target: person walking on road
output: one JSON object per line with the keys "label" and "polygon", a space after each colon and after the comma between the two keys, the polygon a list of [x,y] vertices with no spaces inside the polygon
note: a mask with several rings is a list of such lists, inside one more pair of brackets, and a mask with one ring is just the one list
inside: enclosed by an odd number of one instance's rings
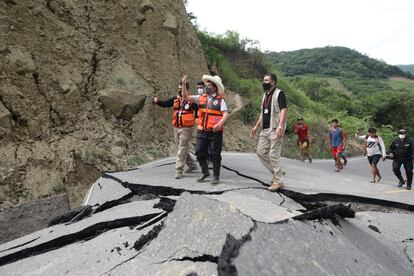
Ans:
{"label": "person walking on road", "polygon": [[277,88],[277,78],[275,74],[265,74],[262,84],[264,92],[261,104],[261,111],[260,116],[255,125],[251,131],[251,137],[255,136],[258,128],[262,126],[257,147],[257,153],[258,157],[263,164],[272,174],[272,180],[268,189],[270,191],[276,191],[284,187],[283,184],[283,171],[281,167],[281,152],[284,132],[286,128],[287,114],[288,112],[285,93],[281,90]]}
{"label": "person walking on road", "polygon": [[[185,172],[191,172],[197,169],[195,162],[191,156],[189,151],[194,123],[194,107],[192,103],[185,100],[182,96],[182,86],[181,82],[178,86],[178,95],[172,97],[167,100],[160,100],[158,96],[153,96],[153,103],[163,108],[173,107],[172,124],[174,127],[174,138],[178,148],[176,163],[175,170],[176,168],[175,178],[180,179],[182,178],[185,165],[189,168]],[[189,84],[186,82],[186,88],[189,89]]]}
{"label": "person walking on road", "polygon": [[[398,131],[399,137],[393,140],[389,147],[389,152],[393,160],[393,171],[399,181],[398,187],[402,187],[406,183],[406,190],[411,190],[411,188],[413,177],[413,171],[414,149],[414,141],[408,137],[407,138],[406,130],[402,129]],[[402,165],[404,166],[407,178],[407,182],[405,182],[402,176],[400,169]]]}
{"label": "person walking on road", "polygon": [[[222,158],[221,156],[224,126],[229,116],[227,105],[223,96],[224,92],[224,87],[220,77],[218,76],[203,75],[202,79],[205,84],[205,92],[201,95],[189,96],[187,90],[183,88],[183,95],[184,99],[196,104],[198,104],[199,108],[197,122],[197,128],[196,155],[202,171],[202,175],[197,181],[202,182],[210,176],[208,165],[208,157],[210,152],[213,164],[213,177],[210,184],[219,184],[221,162]],[[183,76],[182,83],[188,83],[188,76]]]}
{"label": "person walking on road", "polygon": [[339,123],[337,119],[333,119],[331,122],[331,128],[330,128],[328,137],[329,143],[329,147],[334,158],[335,162],[335,167],[336,167],[335,171],[338,172],[343,169],[343,166],[341,160],[341,155],[343,151],[346,147],[347,137],[346,133],[344,129],[339,127]]}
{"label": "person walking on road", "polygon": [[310,131],[308,126],[304,121],[303,117],[299,117],[296,124],[295,123],[294,130],[295,133],[298,137],[298,145],[301,152],[302,161],[304,162],[306,158],[307,159],[309,160],[309,163],[312,163],[312,158],[309,152],[310,146]]}
{"label": "person walking on road", "polygon": [[372,183],[380,182],[382,177],[377,166],[378,162],[382,159],[384,162],[386,158],[386,151],[384,143],[382,138],[377,135],[377,130],[372,127],[368,129],[368,134],[360,136],[360,130],[358,129],[354,137],[358,140],[364,141],[364,156],[367,156],[369,163],[371,167],[372,179],[370,179],[371,184]]}

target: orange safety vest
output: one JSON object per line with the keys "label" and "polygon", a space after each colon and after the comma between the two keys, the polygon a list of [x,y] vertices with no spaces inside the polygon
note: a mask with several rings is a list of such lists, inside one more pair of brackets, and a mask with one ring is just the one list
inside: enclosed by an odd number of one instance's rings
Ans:
{"label": "orange safety vest", "polygon": [[[199,103],[198,101],[199,106],[197,122],[199,130],[212,131],[215,125],[221,120],[223,116],[223,112],[221,110],[221,102],[224,98],[221,96],[217,96],[213,97],[209,102],[207,93],[199,96]],[[219,131],[223,131],[223,127],[222,129]]]}
{"label": "orange safety vest", "polygon": [[190,127],[194,126],[194,110],[193,105],[191,102],[183,100],[182,97],[178,96],[174,99],[173,110],[173,114],[172,125],[175,127]]}

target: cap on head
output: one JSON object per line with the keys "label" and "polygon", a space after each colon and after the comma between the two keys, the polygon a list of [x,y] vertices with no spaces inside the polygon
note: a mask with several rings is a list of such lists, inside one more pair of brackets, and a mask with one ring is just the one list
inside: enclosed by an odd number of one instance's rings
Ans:
{"label": "cap on head", "polygon": [[400,129],[398,132],[398,134],[406,134],[406,133],[405,129]]}
{"label": "cap on head", "polygon": [[299,116],[301,117],[298,117],[297,121],[303,121],[304,120],[303,117]]}

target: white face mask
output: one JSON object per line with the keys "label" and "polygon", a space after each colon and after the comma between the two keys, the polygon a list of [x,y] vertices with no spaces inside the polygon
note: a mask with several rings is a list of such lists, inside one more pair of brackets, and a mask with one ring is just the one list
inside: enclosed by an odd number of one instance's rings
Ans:
{"label": "white face mask", "polygon": [[399,138],[402,139],[403,139],[407,136],[403,134],[399,134]]}
{"label": "white face mask", "polygon": [[199,95],[203,94],[204,93],[204,89],[202,88],[198,88],[198,90],[197,90]]}

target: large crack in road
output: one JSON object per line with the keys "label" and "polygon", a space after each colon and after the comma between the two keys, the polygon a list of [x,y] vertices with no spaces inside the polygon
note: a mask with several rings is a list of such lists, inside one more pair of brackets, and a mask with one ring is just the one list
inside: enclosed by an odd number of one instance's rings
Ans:
{"label": "large crack in road", "polygon": [[[106,201],[102,204],[93,206],[86,206],[72,211],[61,218],[56,218],[53,224],[64,223],[73,223],[122,205],[146,198],[160,200],[153,207],[164,211],[153,214],[118,219],[97,223],[74,233],[63,235],[42,243],[30,246],[37,238],[2,251],[1,252],[22,247],[22,249],[0,257],[0,266],[57,249],[77,241],[87,241],[112,229],[128,226],[137,230],[152,227],[150,231],[136,238],[133,248],[137,253],[117,264],[111,269],[107,273],[117,269],[132,261],[142,253],[159,235],[165,228],[165,223],[170,213],[174,212],[177,199],[184,193],[203,196],[220,195],[235,191],[256,189],[265,190],[266,188],[249,187],[237,188],[219,191],[188,190],[184,188],[180,188],[164,186],[154,186],[146,184],[129,183],[107,173],[101,177],[113,180],[132,191],[118,199]],[[323,220],[332,220],[334,225],[338,225],[338,219],[355,217],[355,211],[373,210],[381,212],[391,212],[412,213],[414,207],[408,204],[380,199],[341,194],[321,193],[308,195],[286,189],[281,189],[278,194],[281,199],[280,207],[288,198],[305,207],[302,214],[291,217],[294,221],[312,220],[324,225]],[[238,275],[237,266],[234,262],[238,257],[241,249],[252,240],[252,233],[257,230],[258,221],[250,217],[255,225],[238,240],[228,233],[220,254],[216,255],[200,252],[200,255],[167,258],[162,262],[174,262],[213,263],[217,265],[217,271],[219,275]],[[237,176],[257,182],[264,186],[269,186],[259,179],[255,178],[228,166],[222,166],[226,170],[234,172]],[[272,225],[290,223],[290,219],[283,219]],[[403,250],[408,259],[412,261],[407,253],[408,246]],[[263,223],[269,225],[273,223]],[[369,228],[377,227],[373,225]],[[382,233],[378,230],[378,234]]]}

